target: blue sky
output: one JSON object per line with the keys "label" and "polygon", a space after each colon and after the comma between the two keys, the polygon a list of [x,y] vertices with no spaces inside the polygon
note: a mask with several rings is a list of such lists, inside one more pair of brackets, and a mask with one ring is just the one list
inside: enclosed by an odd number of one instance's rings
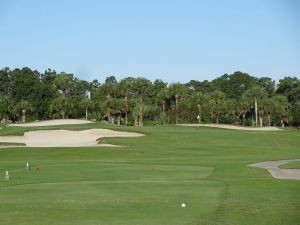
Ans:
{"label": "blue sky", "polygon": [[225,73],[231,73],[238,70],[257,76],[269,76],[276,80],[287,75],[300,77],[300,1],[294,0],[226,0],[197,1],[187,0],[178,1],[174,0],[166,1],[158,0],[95,1],[55,0],[48,1],[32,0],[0,0],[0,68],[7,66],[11,68],[27,66],[42,72],[48,68],[73,73],[80,78],[88,80],[96,79],[103,81],[106,76],[114,75],[119,79],[129,76],[143,76],[153,80],[157,78],[162,79],[170,83],[175,81],[186,82],[193,79],[198,80],[213,79]]}

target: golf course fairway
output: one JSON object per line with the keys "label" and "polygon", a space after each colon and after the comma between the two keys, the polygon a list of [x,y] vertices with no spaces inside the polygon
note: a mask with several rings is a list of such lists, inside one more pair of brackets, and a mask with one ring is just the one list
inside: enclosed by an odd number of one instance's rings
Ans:
{"label": "golf course fairway", "polygon": [[[300,158],[300,132],[287,129],[281,132],[228,130],[203,127],[163,126],[127,127],[96,123],[43,127],[9,127],[0,129],[0,135],[21,135],[26,131],[53,129],[80,130],[99,128],[142,133],[146,135],[139,137],[121,137],[101,139],[101,143],[114,144],[124,147],[22,147],[0,148],[0,225],[7,225],[158,225],[298,225],[300,220],[300,180],[281,180],[273,178],[267,170],[248,167],[248,164],[265,161]],[[8,170],[11,180],[4,180],[4,175]],[[24,169],[27,161],[31,167],[29,172]]]}

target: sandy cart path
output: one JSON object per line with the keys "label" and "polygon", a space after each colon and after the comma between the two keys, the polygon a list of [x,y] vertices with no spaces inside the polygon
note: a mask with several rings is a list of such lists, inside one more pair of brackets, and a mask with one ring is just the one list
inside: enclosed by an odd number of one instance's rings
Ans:
{"label": "sandy cart path", "polygon": [[300,180],[300,169],[283,169],[279,168],[280,165],[292,162],[295,162],[300,161],[300,159],[294,159],[292,160],[287,160],[269,161],[261,162],[248,165],[248,166],[252,167],[261,168],[268,170],[273,177],[279,179],[291,179]]}

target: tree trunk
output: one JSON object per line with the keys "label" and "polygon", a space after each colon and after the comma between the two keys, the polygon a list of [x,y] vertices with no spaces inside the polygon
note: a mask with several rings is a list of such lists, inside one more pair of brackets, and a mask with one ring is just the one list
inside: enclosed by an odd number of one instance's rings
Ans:
{"label": "tree trunk", "polygon": [[110,112],[110,108],[108,106],[107,112],[107,116],[109,124],[110,123],[112,123],[112,117]]}
{"label": "tree trunk", "polygon": [[117,118],[117,124],[120,125],[120,122],[121,118],[120,113]]}
{"label": "tree trunk", "polygon": [[25,123],[26,121],[26,111],[24,108],[22,111],[23,116],[22,114],[22,122]]}
{"label": "tree trunk", "polygon": [[128,105],[127,96],[125,96],[125,108],[126,106],[125,115],[125,125],[128,126]]}
{"label": "tree trunk", "polygon": [[86,106],[86,113],[85,111],[86,116],[86,120],[88,120],[88,108]]}
{"label": "tree trunk", "polygon": [[261,128],[263,125],[263,121],[262,116],[259,116],[259,124]]}
{"label": "tree trunk", "polygon": [[140,98],[140,109],[139,122],[139,126],[143,126],[143,113],[144,115],[143,108],[143,96],[141,93]]}
{"label": "tree trunk", "polygon": [[138,126],[139,125],[138,118],[135,118],[134,121],[134,126]]}
{"label": "tree trunk", "polygon": [[255,97],[254,99],[255,103],[254,101],[255,111],[255,126],[259,125],[258,124],[258,115],[257,102],[257,98]]}
{"label": "tree trunk", "polygon": [[217,112],[216,117],[216,123],[219,124],[219,114]]}
{"label": "tree trunk", "polygon": [[245,113],[243,113],[242,118],[242,125],[245,126]]}
{"label": "tree trunk", "polygon": [[271,114],[269,112],[268,117],[268,126],[271,126]]}
{"label": "tree trunk", "polygon": [[139,116],[139,126],[143,126],[143,112],[141,112]]}
{"label": "tree trunk", "polygon": [[201,106],[202,105],[198,104],[198,121],[200,125],[201,123]]}
{"label": "tree trunk", "polygon": [[108,122],[111,123],[112,123],[112,119],[110,111],[110,104],[111,98],[112,98],[110,94],[108,94],[105,96],[108,108],[107,109],[107,114]]}
{"label": "tree trunk", "polygon": [[175,95],[176,103],[176,119],[175,123],[178,124],[178,111],[179,99],[179,95],[177,94]]}
{"label": "tree trunk", "polygon": [[166,120],[165,113],[165,101],[163,101],[162,108],[163,116],[162,125],[166,124],[165,123],[165,118]]}
{"label": "tree trunk", "polygon": [[111,123],[114,124],[115,117],[113,116],[111,116]]}
{"label": "tree trunk", "polygon": [[65,112],[63,111],[61,112],[62,118],[63,119],[65,119]]}

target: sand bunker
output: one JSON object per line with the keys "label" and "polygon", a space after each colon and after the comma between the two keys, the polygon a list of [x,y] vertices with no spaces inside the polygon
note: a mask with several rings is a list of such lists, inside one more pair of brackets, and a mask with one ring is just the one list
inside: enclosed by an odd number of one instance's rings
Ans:
{"label": "sand bunker", "polygon": [[224,124],[180,124],[178,125],[185,126],[200,127],[198,126],[205,127],[219,128],[228,129],[239,130],[252,131],[280,131],[282,130],[276,127],[247,127],[239,126]]}
{"label": "sand bunker", "polygon": [[287,160],[269,161],[261,162],[248,165],[248,166],[252,167],[261,168],[268,170],[273,177],[279,179],[291,179],[300,180],[300,169],[283,169],[279,168],[280,165],[292,162],[295,162],[300,161],[300,159],[294,159],[292,160]]}
{"label": "sand bunker", "polygon": [[7,126],[13,126],[30,127],[49,126],[62,125],[80,124],[94,123],[92,122],[87,120],[71,119],[57,119],[55,120],[49,120],[34,122],[22,124],[11,124]]}
{"label": "sand bunker", "polygon": [[114,131],[106,129],[91,129],[87,130],[80,131],[60,130],[49,130],[35,131],[25,132],[23,136],[0,136],[0,142],[21,143],[26,144],[26,147],[79,147],[102,146],[113,146],[115,145],[103,144],[98,144],[97,138],[110,137],[137,137],[144,136],[143,134],[127,132]]}

